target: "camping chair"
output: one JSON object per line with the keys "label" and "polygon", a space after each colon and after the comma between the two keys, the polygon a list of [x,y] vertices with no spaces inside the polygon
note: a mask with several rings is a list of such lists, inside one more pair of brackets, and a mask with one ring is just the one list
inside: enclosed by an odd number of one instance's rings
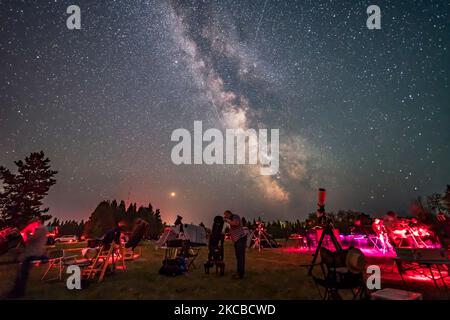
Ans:
{"label": "camping chair", "polygon": [[109,267],[111,267],[113,273],[116,268],[116,261],[121,262],[122,264],[122,269],[125,270],[125,263],[124,256],[121,252],[121,247],[113,243],[108,245],[101,246],[96,257],[94,258],[93,263],[84,270],[83,271],[83,275],[87,279],[94,279],[97,274],[99,275],[99,282],[103,281],[105,274]]}
{"label": "camping chair", "polygon": [[79,249],[66,249],[64,250],[63,251],[63,267],[67,268],[68,266],[72,265],[76,265],[81,268],[84,268],[89,266],[92,262],[95,257],[92,253],[86,252],[83,253],[83,250],[81,250],[81,255],[79,254],[77,255],[72,253],[75,251],[79,251]]}
{"label": "camping chair", "polygon": [[[319,295],[325,300],[341,300],[342,298],[339,293],[339,290],[350,290],[354,298],[352,299],[363,298],[365,291],[365,285],[363,277],[365,262],[365,258],[362,252],[358,249],[353,248],[334,252],[322,247],[320,251],[321,258],[321,262],[318,264],[322,270],[323,278],[312,276],[314,282],[319,291]],[[323,287],[325,290],[324,295],[318,287]]]}
{"label": "camping chair", "polygon": [[193,248],[190,243],[190,241],[183,241],[179,253],[183,257],[188,259],[188,270],[192,268],[192,269],[196,269],[195,262],[195,261],[198,256],[200,248]]}
{"label": "camping chair", "polygon": [[195,261],[197,258],[199,254],[200,248],[197,248],[189,247],[185,256],[189,261],[188,267],[189,271],[192,267],[192,269],[196,269]]}
{"label": "camping chair", "polygon": [[[121,244],[114,246],[112,255],[113,257],[112,262],[113,270],[118,269],[125,270],[126,268],[125,258],[127,254],[126,252],[126,248]],[[116,262],[120,262],[120,264],[116,264]],[[134,256],[132,253],[132,257]]]}
{"label": "camping chair", "polygon": [[41,281],[45,281],[44,280],[49,273],[51,269],[55,268],[58,269],[58,277],[49,279],[47,279],[47,281],[58,280],[62,281],[62,275],[64,268],[68,266],[68,265],[75,264],[74,260],[76,256],[77,255],[69,255],[62,249],[56,249],[58,250],[53,250],[48,252],[48,256],[49,258],[48,262],[49,264],[46,270],[41,278]]}
{"label": "camping chair", "polygon": [[109,261],[112,257],[113,244],[106,246],[101,246],[98,252],[96,257],[94,258],[93,262],[89,267],[84,270],[82,274],[87,278],[85,279],[91,279],[95,278],[96,274],[100,272],[99,281],[102,281],[109,263]]}
{"label": "camping chair", "polygon": [[179,257],[188,258],[188,266],[187,264],[188,269],[196,269],[195,260],[197,259],[200,249],[201,248],[193,248],[190,244],[190,240],[182,240],[176,239],[178,240],[168,241],[166,248],[164,246],[165,252],[165,260],[174,260]]}

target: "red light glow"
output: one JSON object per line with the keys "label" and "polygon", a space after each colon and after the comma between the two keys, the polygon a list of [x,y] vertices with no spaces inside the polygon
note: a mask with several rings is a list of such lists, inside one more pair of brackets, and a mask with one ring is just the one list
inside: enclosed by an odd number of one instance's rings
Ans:
{"label": "red light glow", "polygon": [[26,243],[27,241],[29,236],[34,234],[35,229],[39,227],[40,225],[40,223],[36,221],[29,224],[23,229],[22,229],[20,233],[21,233],[22,237],[23,238]]}

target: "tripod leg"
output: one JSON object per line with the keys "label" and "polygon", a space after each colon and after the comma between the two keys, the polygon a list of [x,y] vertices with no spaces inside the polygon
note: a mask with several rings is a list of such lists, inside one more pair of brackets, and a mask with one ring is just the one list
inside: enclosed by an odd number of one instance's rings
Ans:
{"label": "tripod leg", "polygon": [[313,268],[316,261],[318,255],[320,251],[321,246],[325,236],[325,230],[323,230],[323,231],[320,238],[316,249],[314,254],[313,255],[313,259],[310,266],[308,271],[308,275],[311,275],[312,273]]}
{"label": "tripod leg", "polygon": [[274,248],[273,247],[266,234],[264,232],[262,235],[265,241],[266,241],[270,248]]}
{"label": "tripod leg", "polygon": [[331,239],[336,249],[336,250],[341,251],[342,249],[342,247],[339,242],[335,236],[333,232],[333,230],[329,230],[328,232]]}

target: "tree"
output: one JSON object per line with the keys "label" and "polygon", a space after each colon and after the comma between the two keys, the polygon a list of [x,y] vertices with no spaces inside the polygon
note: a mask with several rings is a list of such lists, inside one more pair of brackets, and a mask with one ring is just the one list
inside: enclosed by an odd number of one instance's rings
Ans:
{"label": "tree", "polygon": [[133,222],[137,217],[137,207],[136,203],[130,203],[130,204],[126,212],[126,216],[125,221],[127,221],[129,223]]}
{"label": "tree", "polygon": [[126,223],[126,231],[131,231],[136,219],[142,219],[148,222],[150,226],[147,236],[153,239],[157,239],[162,232],[164,227],[164,225],[161,218],[159,209],[157,209],[155,213],[151,204],[147,207],[141,206],[137,209],[136,202],[129,205],[128,209],[125,209],[125,202],[121,201],[119,205],[117,205],[117,200],[110,201],[104,201],[100,203],[91,215],[88,221],[84,224],[85,235],[90,238],[97,238],[102,236],[109,230],[115,226],[118,222],[123,221]]}
{"label": "tree", "polygon": [[48,225],[52,227],[58,227],[62,224],[61,223],[59,219],[55,217]]}
{"label": "tree", "polygon": [[447,185],[447,187],[446,191],[441,200],[440,204],[442,208],[443,209],[449,213],[450,213],[450,185]]}
{"label": "tree", "polygon": [[416,218],[420,221],[424,223],[430,223],[431,216],[429,212],[424,206],[421,197],[419,197],[411,202],[409,209],[409,213],[411,216]]}
{"label": "tree", "polygon": [[117,208],[117,214],[116,212],[117,220],[117,221],[124,220],[125,220],[126,216],[126,206],[125,201],[122,200]]}
{"label": "tree", "polygon": [[85,232],[88,237],[93,238],[98,238],[102,236],[109,230],[116,226],[116,222],[115,213],[112,209],[111,204],[107,201],[102,201],[96,208],[85,225]]}
{"label": "tree", "polygon": [[435,193],[428,195],[426,198],[427,205],[427,209],[432,212],[436,211],[434,210],[440,211],[441,209],[441,205],[442,195],[437,193]]}
{"label": "tree", "polygon": [[38,218],[45,220],[49,220],[51,216],[46,214],[50,208],[41,208],[43,199],[48,193],[50,187],[56,183],[54,177],[58,172],[50,169],[50,160],[46,158],[43,151],[30,154],[24,161],[20,160],[14,162],[17,167],[17,173],[14,173],[2,166],[0,168],[0,181],[4,187],[0,192],[0,219],[7,225],[12,225],[21,228],[25,226],[31,219]]}
{"label": "tree", "polygon": [[150,225],[149,237],[153,239],[157,239],[159,235],[163,232],[164,226],[162,222],[161,214],[160,213],[160,209],[156,209],[156,210],[153,216],[153,220],[151,224]]}

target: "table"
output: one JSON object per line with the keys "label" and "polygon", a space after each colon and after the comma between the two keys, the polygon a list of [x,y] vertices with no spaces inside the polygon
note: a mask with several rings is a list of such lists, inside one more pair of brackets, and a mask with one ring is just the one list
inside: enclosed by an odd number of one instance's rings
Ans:
{"label": "table", "polygon": [[423,298],[422,294],[420,293],[402,290],[390,288],[384,288],[386,289],[379,290],[371,294],[371,299],[374,300],[422,300]]}

